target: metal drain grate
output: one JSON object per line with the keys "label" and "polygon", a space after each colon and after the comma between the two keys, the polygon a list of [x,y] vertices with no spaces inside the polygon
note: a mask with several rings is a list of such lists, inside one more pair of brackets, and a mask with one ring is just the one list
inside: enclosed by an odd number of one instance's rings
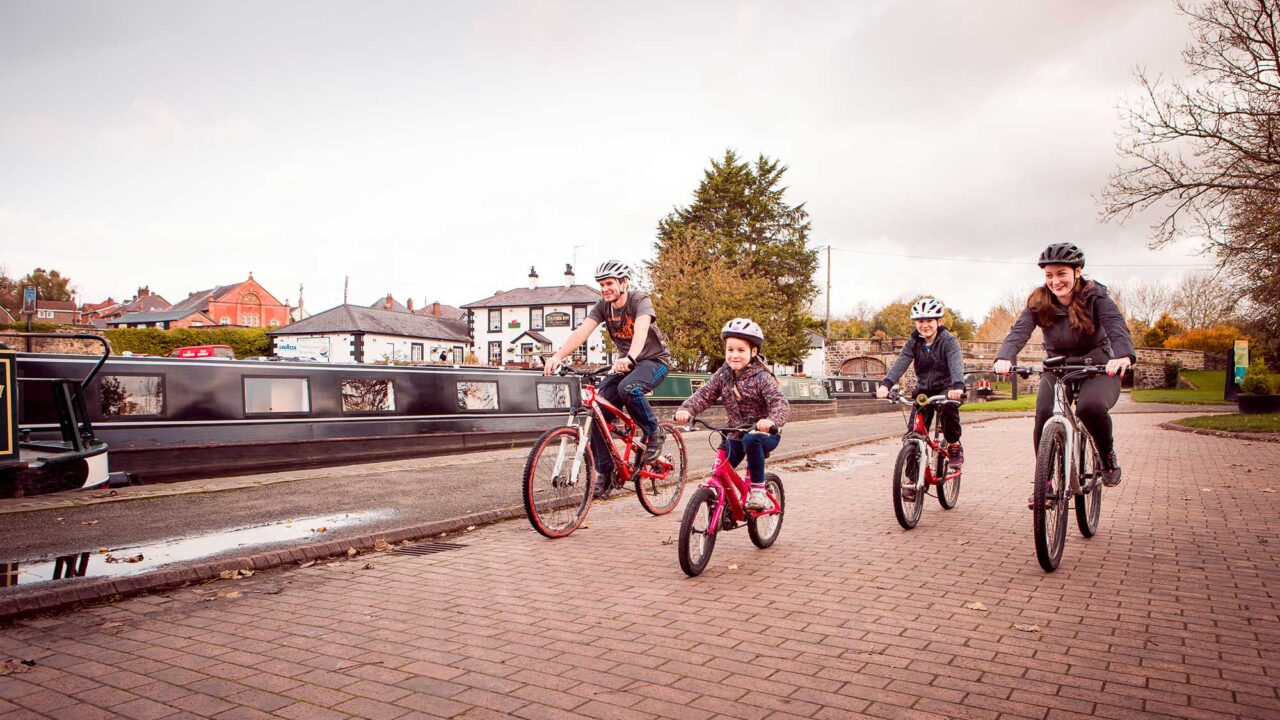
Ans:
{"label": "metal drain grate", "polygon": [[400,554],[417,555],[428,555],[463,548],[467,546],[463,544],[441,542],[430,542],[398,547],[394,549],[394,553]]}

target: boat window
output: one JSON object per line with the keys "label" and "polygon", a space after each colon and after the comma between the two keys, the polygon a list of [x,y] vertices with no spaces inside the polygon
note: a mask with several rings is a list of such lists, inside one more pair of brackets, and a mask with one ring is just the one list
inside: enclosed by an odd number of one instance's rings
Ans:
{"label": "boat window", "polygon": [[844,381],[835,381],[835,390],[839,392],[845,392],[845,385]]}
{"label": "boat window", "polygon": [[395,410],[394,386],[392,381],[375,379],[351,379],[342,381],[341,391],[342,399],[342,408],[344,412],[390,412]]}
{"label": "boat window", "polygon": [[305,378],[281,378],[245,377],[244,382],[244,401],[245,413],[301,413],[310,411],[309,396],[309,381]]}
{"label": "boat window", "polygon": [[539,410],[566,409],[570,407],[569,397],[569,385],[565,383],[538,382],[537,387],[537,402]]}
{"label": "boat window", "polygon": [[460,410],[499,410],[497,382],[463,381],[456,383],[457,391],[457,405]]}
{"label": "boat window", "polygon": [[158,375],[108,375],[100,377],[101,412],[105,417],[131,416],[155,416],[162,415],[164,411],[164,388],[163,377]]}

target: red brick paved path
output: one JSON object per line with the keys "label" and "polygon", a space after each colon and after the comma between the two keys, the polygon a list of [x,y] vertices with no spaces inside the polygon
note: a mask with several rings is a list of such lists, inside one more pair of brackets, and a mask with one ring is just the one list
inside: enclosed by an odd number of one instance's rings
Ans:
{"label": "red brick paved path", "polygon": [[1061,570],[1046,576],[1034,561],[1025,500],[1031,463],[1029,418],[1011,419],[968,430],[968,469],[958,509],[944,513],[931,498],[918,529],[904,533],[893,519],[887,487],[896,442],[889,441],[842,452],[831,470],[783,471],[790,504],[781,537],[772,550],[757,551],[742,531],[723,534],[706,574],[687,580],[677,566],[674,541],[679,517],[648,518],[631,498],[595,507],[586,528],[565,541],[545,541],[517,520],[467,534],[465,549],[423,557],[372,555],[126,601],[0,629],[0,659],[35,660],[30,671],[0,677],[0,717],[256,718],[411,717],[633,718],[1072,717],[1280,718],[1279,524],[1280,480],[1269,468],[1280,464],[1280,446],[1169,432],[1156,427],[1167,415],[1117,416],[1126,481],[1105,496],[1101,533],[1087,542],[1072,529]]}

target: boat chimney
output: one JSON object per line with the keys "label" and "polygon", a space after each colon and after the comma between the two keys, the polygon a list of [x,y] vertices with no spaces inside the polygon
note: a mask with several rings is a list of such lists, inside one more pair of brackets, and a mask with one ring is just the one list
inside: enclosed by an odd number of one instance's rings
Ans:
{"label": "boat chimney", "polygon": [[535,267],[531,266],[528,278],[529,278],[529,288],[533,289],[537,288],[538,284],[538,275],[536,272]]}
{"label": "boat chimney", "polygon": [[575,283],[575,276],[573,268],[571,264],[565,264],[564,283],[566,287],[572,287]]}

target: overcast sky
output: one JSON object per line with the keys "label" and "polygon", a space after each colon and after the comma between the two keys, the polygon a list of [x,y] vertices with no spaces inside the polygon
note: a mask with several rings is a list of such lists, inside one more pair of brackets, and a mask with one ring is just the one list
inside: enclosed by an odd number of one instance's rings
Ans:
{"label": "overcast sky", "polygon": [[[141,284],[175,302],[193,291],[254,276],[283,301],[305,284],[306,307],[314,313],[341,302],[344,276],[350,276],[351,301],[367,304],[385,293],[460,305],[525,283],[530,264],[550,283],[576,255],[580,280],[603,258],[650,260],[656,224],[673,206],[687,204],[710,159],[730,148],[751,159],[762,152],[787,164],[788,200],[808,204],[814,247],[832,245],[832,314],[921,292],[932,293],[977,319],[1009,289],[1027,290],[1037,282],[1036,255],[1049,242],[1073,241],[1085,248],[1094,276],[1105,282],[1178,276],[1203,260],[1191,245],[1148,251],[1145,223],[1098,224],[1096,198],[1115,165],[1120,102],[1135,96],[1134,67],[1182,74],[1179,52],[1190,36],[1171,0],[951,2],[159,2],[0,1],[0,263],[14,276],[41,265],[71,275],[83,301],[130,297]],[[1005,264],[900,258],[895,255],[1006,260]]]}

